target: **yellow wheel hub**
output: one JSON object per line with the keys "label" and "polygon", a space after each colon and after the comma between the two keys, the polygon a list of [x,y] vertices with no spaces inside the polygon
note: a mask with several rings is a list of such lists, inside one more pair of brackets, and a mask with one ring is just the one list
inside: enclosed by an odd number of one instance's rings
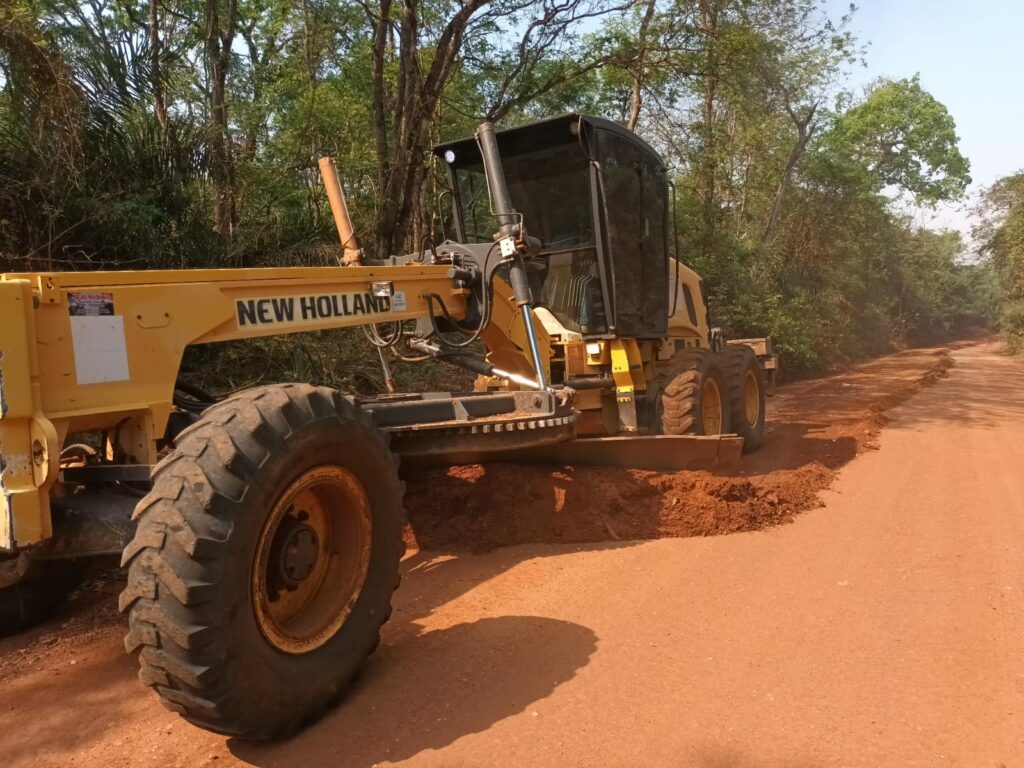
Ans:
{"label": "yellow wheel hub", "polygon": [[351,472],[339,466],[320,466],[306,471],[291,483],[275,504],[262,529],[252,570],[252,600],[259,628],[268,642],[282,652],[298,655],[318,649],[334,636],[349,616],[363,588],[369,566],[372,531],[369,500],[361,483]]}
{"label": "yellow wheel hub", "polygon": [[708,377],[704,379],[702,399],[702,422],[705,435],[712,435],[721,434],[723,429],[723,401],[720,387],[715,379]]}
{"label": "yellow wheel hub", "polygon": [[745,375],[743,393],[745,414],[748,426],[753,428],[757,425],[760,414],[760,389],[755,372],[748,370]]}

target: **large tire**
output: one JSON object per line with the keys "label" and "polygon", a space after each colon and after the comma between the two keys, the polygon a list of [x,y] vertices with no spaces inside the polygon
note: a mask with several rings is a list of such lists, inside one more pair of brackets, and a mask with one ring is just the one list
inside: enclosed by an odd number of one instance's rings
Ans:
{"label": "large tire", "polygon": [[[717,355],[709,350],[696,348],[681,350],[669,361],[665,382],[661,387],[657,404],[656,423],[663,435],[702,435],[725,434],[730,432],[729,410],[727,406],[727,392],[724,374]],[[717,399],[717,416],[713,406]]]}
{"label": "large tire", "polygon": [[333,390],[290,383],[247,391],[211,407],[200,421],[179,435],[176,450],[154,468],[153,489],[136,508],[137,532],[122,556],[130,571],[120,608],[129,612],[128,652],[140,649],[140,680],[157,691],[165,705],[195,724],[220,733],[258,739],[287,736],[321,715],[353,678],[379,642],[379,630],[390,614],[390,598],[398,583],[404,518],[397,457],[388,449],[389,439],[356,404]]}
{"label": "large tire", "polygon": [[763,442],[765,426],[766,393],[763,373],[754,351],[746,345],[729,345],[723,350],[722,355],[725,370],[732,429],[735,433],[744,438],[743,452],[748,453],[758,450]]}
{"label": "large tire", "polygon": [[78,582],[78,570],[73,563],[66,561],[39,561],[32,564],[32,572],[20,581],[10,586],[0,589],[0,637],[10,636],[39,624],[49,618],[64,602]]}

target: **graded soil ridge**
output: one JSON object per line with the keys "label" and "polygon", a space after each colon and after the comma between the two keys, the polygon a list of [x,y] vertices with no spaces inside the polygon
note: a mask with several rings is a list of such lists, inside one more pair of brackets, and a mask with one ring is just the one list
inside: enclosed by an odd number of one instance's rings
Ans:
{"label": "graded soil ridge", "polygon": [[757,529],[790,521],[795,514],[819,505],[818,493],[830,485],[838,469],[863,450],[873,449],[878,431],[886,422],[884,411],[906,400],[921,388],[942,378],[953,363],[947,347],[909,350],[855,365],[831,376],[784,385],[769,403],[766,439],[761,451],[743,457],[741,473],[733,477],[695,471],[670,473],[610,468],[500,464],[469,465],[418,471],[409,477],[405,502],[410,524],[406,535],[410,546],[427,550],[477,551],[524,543],[567,543],[715,535]]}

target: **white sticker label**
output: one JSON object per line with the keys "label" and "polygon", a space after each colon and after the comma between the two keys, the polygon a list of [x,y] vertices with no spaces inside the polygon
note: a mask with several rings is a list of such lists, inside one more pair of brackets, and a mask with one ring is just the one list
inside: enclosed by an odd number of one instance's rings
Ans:
{"label": "white sticker label", "polygon": [[81,385],[123,381],[129,380],[129,372],[124,322],[123,315],[86,315],[70,317],[77,383]]}
{"label": "white sticker label", "polygon": [[396,312],[403,312],[407,309],[405,293],[404,291],[395,291],[392,298],[392,309]]}

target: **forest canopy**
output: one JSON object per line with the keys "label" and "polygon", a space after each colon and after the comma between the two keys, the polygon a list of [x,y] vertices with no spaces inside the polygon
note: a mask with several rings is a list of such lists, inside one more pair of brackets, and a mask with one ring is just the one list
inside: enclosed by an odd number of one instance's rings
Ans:
{"label": "forest canopy", "polygon": [[[921,230],[904,213],[907,204],[929,205],[961,198],[971,179],[951,115],[915,78],[878,81],[856,93],[846,83],[867,52],[849,31],[849,17],[831,19],[815,0],[377,0],[11,0],[0,9],[0,271],[173,268],[335,263],[338,245],[316,166],[321,154],[337,158],[359,235],[378,255],[413,250],[426,234],[439,239],[447,214],[443,179],[428,149],[437,142],[469,135],[484,118],[508,126],[571,110],[619,120],[659,149],[672,172],[682,259],[705,277],[716,323],[733,336],[773,335],[790,372],[818,371],[851,358],[942,338],[959,329],[996,320],[1024,331],[1024,257],[1018,230],[1023,213],[1020,177],[1008,178],[989,193],[1000,220],[986,230],[988,259],[969,258],[958,233]],[[265,341],[236,360],[270,377],[300,376],[333,384],[374,388],[372,358],[356,350],[356,337],[339,332],[304,341]]]}

